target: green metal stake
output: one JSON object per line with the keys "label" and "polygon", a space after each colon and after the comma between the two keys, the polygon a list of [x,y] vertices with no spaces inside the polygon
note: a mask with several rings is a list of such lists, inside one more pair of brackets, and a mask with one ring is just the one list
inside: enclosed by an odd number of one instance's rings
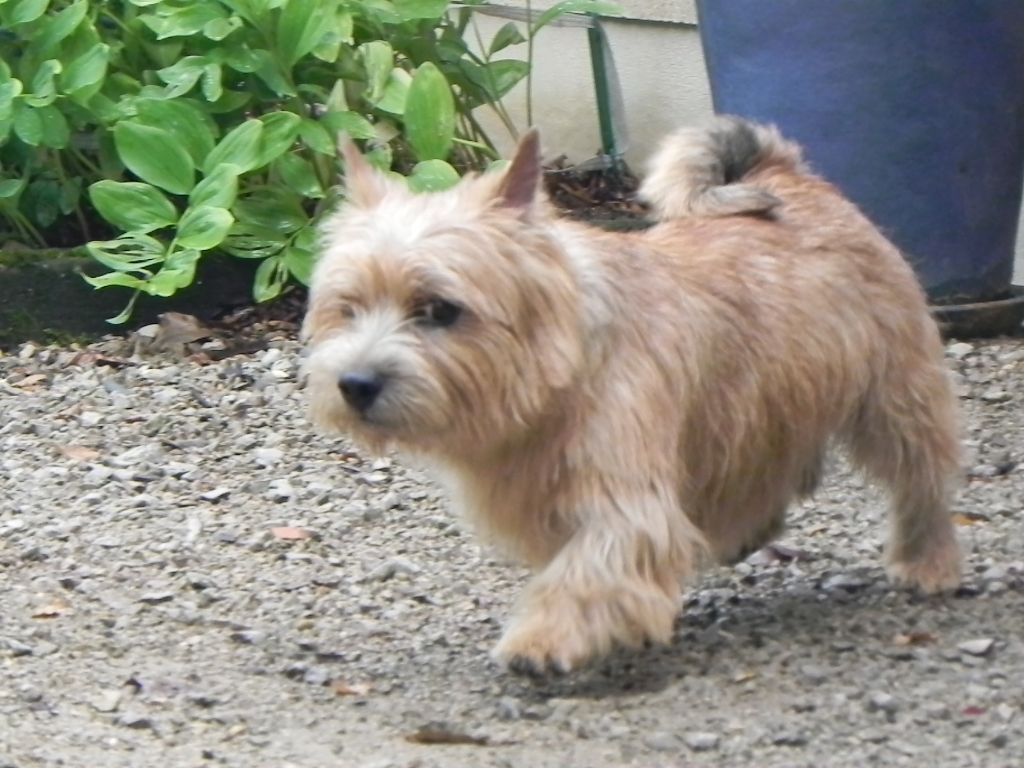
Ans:
{"label": "green metal stake", "polygon": [[613,171],[617,172],[621,170],[622,162],[621,154],[617,145],[612,115],[612,106],[609,91],[610,86],[605,55],[607,44],[607,38],[598,16],[591,15],[592,23],[588,29],[588,39],[597,106],[602,148],[603,153],[610,163]]}

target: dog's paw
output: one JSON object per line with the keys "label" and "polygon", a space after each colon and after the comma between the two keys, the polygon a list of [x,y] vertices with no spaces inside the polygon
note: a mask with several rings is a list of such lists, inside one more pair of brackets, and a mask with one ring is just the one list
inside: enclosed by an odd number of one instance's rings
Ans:
{"label": "dog's paw", "polygon": [[550,674],[565,674],[577,669],[594,655],[595,650],[578,629],[566,625],[565,620],[543,616],[527,616],[517,621],[508,629],[492,652],[492,658],[503,668],[514,673],[535,676]]}
{"label": "dog's paw", "polygon": [[962,568],[960,552],[954,543],[943,547],[937,547],[912,560],[898,560],[889,562],[887,569],[890,579],[901,586],[916,588],[926,594],[935,594],[955,590],[961,583]]}

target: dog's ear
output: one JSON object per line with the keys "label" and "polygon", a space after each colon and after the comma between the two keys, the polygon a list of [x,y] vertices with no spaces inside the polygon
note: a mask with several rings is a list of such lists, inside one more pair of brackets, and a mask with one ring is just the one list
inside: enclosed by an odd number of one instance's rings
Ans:
{"label": "dog's ear", "polygon": [[346,134],[340,134],[338,138],[339,149],[344,165],[344,184],[348,200],[359,207],[371,207],[379,202],[387,193],[390,187],[390,182],[387,177],[371,165],[363,156],[351,138]]}
{"label": "dog's ear", "polygon": [[537,128],[531,128],[520,140],[510,164],[505,173],[498,188],[498,197],[504,206],[526,212],[532,209],[538,195],[541,172],[540,139]]}

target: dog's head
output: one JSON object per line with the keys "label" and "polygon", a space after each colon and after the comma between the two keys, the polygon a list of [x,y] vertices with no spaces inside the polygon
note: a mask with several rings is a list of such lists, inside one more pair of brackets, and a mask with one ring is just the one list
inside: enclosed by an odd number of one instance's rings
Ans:
{"label": "dog's head", "polygon": [[538,186],[541,172],[537,134],[532,131],[522,140],[507,171],[467,178],[448,191],[419,194],[371,167],[350,142],[344,143],[346,202],[324,227],[322,257],[314,273],[304,333],[310,347],[308,370],[313,420],[321,427],[346,432],[375,450],[390,445],[456,455],[492,449],[532,428],[560,390],[570,386],[582,357],[581,316],[576,280],[551,230]]}

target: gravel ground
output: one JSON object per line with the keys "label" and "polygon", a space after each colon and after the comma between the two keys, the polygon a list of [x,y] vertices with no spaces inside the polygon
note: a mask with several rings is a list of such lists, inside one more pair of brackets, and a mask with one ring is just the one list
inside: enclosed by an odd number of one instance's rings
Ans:
{"label": "gravel ground", "polygon": [[671,647],[620,654],[573,676],[533,682],[494,670],[486,656],[526,575],[465,533],[425,475],[394,460],[360,456],[343,440],[313,434],[296,380],[297,345],[287,332],[276,332],[265,350],[212,362],[177,356],[133,356],[127,341],[110,339],[82,349],[23,346],[0,359],[0,767],[176,768],[206,765],[400,768],[606,766],[1019,766],[1024,764],[1024,493],[1024,341],[951,344],[948,351],[968,421],[969,477],[957,508],[962,540],[970,552],[965,586],[953,597],[925,599],[889,587],[880,568],[883,500],[839,462],[815,500],[794,510],[784,548],[759,553],[735,568],[711,570],[690,590]]}

